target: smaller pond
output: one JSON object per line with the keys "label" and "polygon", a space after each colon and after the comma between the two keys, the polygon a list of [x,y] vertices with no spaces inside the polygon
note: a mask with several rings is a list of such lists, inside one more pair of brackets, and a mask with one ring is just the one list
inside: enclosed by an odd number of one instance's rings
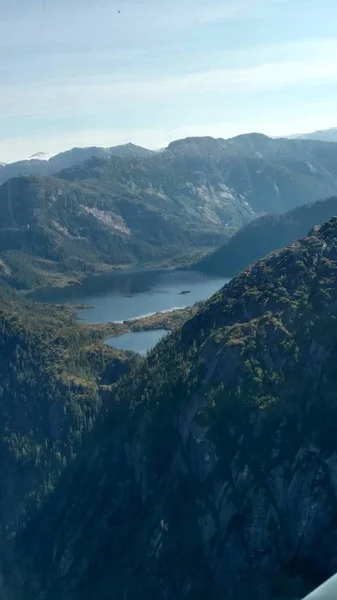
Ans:
{"label": "smaller pond", "polygon": [[130,332],[117,337],[108,338],[104,341],[109,345],[121,350],[132,350],[142,355],[144,355],[158,343],[163,337],[169,333],[169,332],[163,329],[155,330],[140,332]]}

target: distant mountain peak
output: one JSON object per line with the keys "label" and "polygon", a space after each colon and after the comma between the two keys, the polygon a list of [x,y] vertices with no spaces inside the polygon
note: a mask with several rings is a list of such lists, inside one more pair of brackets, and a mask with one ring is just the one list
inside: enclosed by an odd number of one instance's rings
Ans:
{"label": "distant mountain peak", "polygon": [[321,130],[321,131],[326,132],[337,132],[337,127],[332,127],[330,128]]}
{"label": "distant mountain peak", "polygon": [[231,138],[228,138],[231,140],[240,139],[244,140],[246,139],[257,140],[268,140],[272,139],[268,136],[262,133],[256,132],[252,132],[250,133],[240,134]]}
{"label": "distant mountain peak", "polygon": [[226,145],[226,140],[219,138],[215,138],[210,136],[206,136],[200,137],[194,136],[196,137],[188,137],[171,142],[168,146],[166,150],[169,152],[178,153],[191,153],[194,155],[209,155],[222,150]]}
{"label": "distant mountain peak", "polygon": [[319,130],[309,133],[295,134],[287,136],[290,139],[307,139],[319,141],[337,142],[337,127],[331,127],[331,128]]}

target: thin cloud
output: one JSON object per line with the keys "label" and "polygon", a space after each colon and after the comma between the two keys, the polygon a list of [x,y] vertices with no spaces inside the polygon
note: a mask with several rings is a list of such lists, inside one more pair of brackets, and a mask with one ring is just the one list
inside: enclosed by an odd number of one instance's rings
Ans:
{"label": "thin cloud", "polygon": [[[298,0],[192,0],[43,0],[5,0],[0,25],[0,86],[1,158],[5,160],[21,152],[20,144],[31,144],[31,155],[35,150],[57,151],[70,145],[103,143],[100,138],[107,132],[112,139],[106,145],[132,140],[153,146],[161,145],[187,130],[209,134],[226,113],[228,123],[222,123],[220,135],[229,135],[251,129],[272,132],[272,125],[284,123],[285,132],[300,128],[305,131],[315,118],[319,129],[323,117],[330,115],[334,126],[333,107],[337,85],[337,42],[333,25],[337,17],[337,6],[331,0]],[[322,113],[322,99],[329,103],[329,113]],[[311,114],[304,118],[309,102],[313,102]],[[12,145],[14,138],[18,146],[17,151]]]}
{"label": "thin cloud", "polygon": [[241,93],[258,93],[263,91],[296,86],[337,83],[337,40],[321,46],[326,52],[318,52],[318,58],[310,58],[300,60],[272,62],[253,66],[249,68],[208,70],[174,77],[158,77],[147,79],[136,74],[132,77],[102,76],[87,78],[83,77],[63,79],[56,81],[51,80],[33,85],[0,85],[0,118],[20,116],[31,117],[61,116],[75,114],[91,115],[104,108],[109,108],[116,111],[126,102],[133,103],[137,98],[137,104],[162,100],[169,101],[182,97],[187,98],[213,92],[230,94]]}

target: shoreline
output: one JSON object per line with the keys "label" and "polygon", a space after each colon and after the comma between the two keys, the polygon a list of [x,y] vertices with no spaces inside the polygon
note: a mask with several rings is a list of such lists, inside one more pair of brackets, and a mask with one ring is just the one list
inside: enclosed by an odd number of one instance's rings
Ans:
{"label": "shoreline", "polygon": [[99,338],[104,340],[113,337],[118,337],[127,333],[134,332],[154,331],[160,329],[171,331],[180,327],[190,318],[196,314],[200,307],[200,302],[192,306],[180,309],[172,309],[168,311],[154,313],[151,315],[123,321],[122,323],[113,322],[90,324],[79,321],[79,325],[87,331],[98,336]]}
{"label": "shoreline", "polygon": [[86,282],[120,274],[162,270],[182,270],[189,269],[193,270],[193,265],[197,264],[200,259],[216,249],[216,246],[207,246],[198,248],[190,248],[189,251],[163,259],[151,262],[136,263],[131,263],[120,265],[104,265],[90,274],[81,273],[71,274],[68,276],[62,274],[57,278],[35,288],[27,289],[23,290],[23,294],[30,299],[37,301],[44,302],[43,295],[53,292],[61,292],[73,288],[81,288]]}

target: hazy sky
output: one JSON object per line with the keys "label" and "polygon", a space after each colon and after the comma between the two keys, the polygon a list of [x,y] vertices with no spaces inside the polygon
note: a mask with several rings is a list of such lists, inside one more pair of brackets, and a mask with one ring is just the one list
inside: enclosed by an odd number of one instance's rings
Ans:
{"label": "hazy sky", "polygon": [[273,135],[281,135],[337,126],[337,0],[0,0],[0,160],[9,161],[27,157],[38,151],[54,153],[78,145],[113,145],[130,141],[153,148],[164,147],[170,140],[191,135],[212,135],[218,137],[229,137],[243,132],[258,131]]}

